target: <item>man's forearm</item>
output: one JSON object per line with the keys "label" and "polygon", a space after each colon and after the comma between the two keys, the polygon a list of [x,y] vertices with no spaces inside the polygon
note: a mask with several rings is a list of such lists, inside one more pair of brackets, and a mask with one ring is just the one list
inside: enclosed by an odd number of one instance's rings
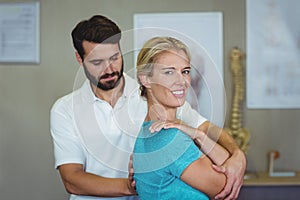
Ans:
{"label": "man's forearm", "polygon": [[108,178],[99,176],[79,170],[68,171],[68,166],[65,165],[61,167],[60,166],[59,170],[64,184],[67,191],[72,194],[81,195],[91,196],[108,197],[114,197],[123,196],[134,195],[130,189],[129,183],[128,179],[124,178]]}
{"label": "man's forearm", "polygon": [[230,155],[228,151],[220,145],[207,136],[205,133],[201,132],[200,132],[196,138],[194,140],[196,144],[200,147],[200,150],[208,156],[213,163],[219,166],[223,164],[229,157]]}
{"label": "man's forearm", "polygon": [[229,135],[226,131],[222,130],[220,135],[219,138],[218,140],[217,138],[217,143],[224,147],[230,154],[234,154],[237,149],[239,152],[240,148],[239,147],[232,136]]}
{"label": "man's forearm", "polygon": [[227,178],[226,186],[224,188],[215,198],[218,199],[224,199],[225,197],[229,197],[225,199],[237,199],[240,189],[243,183],[243,179],[246,167],[246,158],[244,153],[239,147],[235,141],[232,136],[222,129],[208,122],[205,122],[197,128],[204,132],[213,140],[219,144],[227,150],[231,154],[230,156],[221,167],[217,167],[214,169],[221,173],[225,173]]}
{"label": "man's forearm", "polygon": [[219,144],[227,150],[230,154],[234,154],[235,152],[240,150],[237,144],[233,138],[233,137],[229,135],[226,131],[208,122],[205,122],[205,123],[200,126],[199,125],[199,130],[203,131],[204,132],[213,140]]}
{"label": "man's forearm", "polygon": [[104,178],[102,177],[86,178],[91,175],[87,175],[84,179],[82,179],[78,177],[78,180],[72,184],[74,189],[72,192],[74,194],[91,196],[108,197],[114,197],[125,196],[129,195],[129,191],[127,185],[127,179],[117,178],[111,179],[113,178]]}

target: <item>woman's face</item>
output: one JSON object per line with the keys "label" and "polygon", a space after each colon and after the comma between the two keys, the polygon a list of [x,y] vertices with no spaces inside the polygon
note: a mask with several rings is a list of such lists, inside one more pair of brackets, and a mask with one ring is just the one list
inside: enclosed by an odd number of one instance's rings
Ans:
{"label": "woman's face", "polygon": [[162,105],[166,107],[172,107],[172,108],[181,106],[185,102],[186,94],[191,82],[190,75],[190,71],[191,67],[187,56],[184,51],[180,50],[180,51],[171,50],[163,53],[156,58],[155,63],[153,69],[152,76],[148,78],[150,84],[148,89],[152,95],[153,101]]}

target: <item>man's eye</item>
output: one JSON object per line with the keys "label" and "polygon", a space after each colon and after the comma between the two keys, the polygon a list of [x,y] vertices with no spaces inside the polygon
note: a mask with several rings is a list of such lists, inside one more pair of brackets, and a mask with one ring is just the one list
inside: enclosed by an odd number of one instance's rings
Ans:
{"label": "man's eye", "polygon": [[119,59],[120,55],[121,54],[117,54],[113,55],[111,58],[110,56],[110,61],[115,61]]}
{"label": "man's eye", "polygon": [[118,60],[118,56],[114,56],[110,59],[114,61],[117,60]]}
{"label": "man's eye", "polygon": [[102,61],[93,61],[92,63],[93,65],[98,66],[102,64]]}

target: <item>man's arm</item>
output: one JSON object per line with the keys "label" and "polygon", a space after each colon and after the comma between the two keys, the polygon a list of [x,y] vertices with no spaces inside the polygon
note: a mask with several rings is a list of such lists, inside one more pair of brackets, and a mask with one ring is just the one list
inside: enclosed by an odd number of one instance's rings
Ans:
{"label": "man's arm", "polygon": [[93,196],[110,197],[126,196],[133,195],[137,195],[131,183],[130,176],[128,179],[124,178],[107,178],[99,176],[90,173],[84,172],[83,165],[79,164],[65,164],[58,167],[62,180],[67,191],[72,194],[81,195]]}
{"label": "man's arm", "polygon": [[243,183],[243,179],[246,167],[246,158],[244,153],[240,149],[234,140],[227,132],[220,128],[207,121],[202,124],[198,128],[199,130],[205,132],[208,136],[226,149],[230,154],[230,156],[221,167],[214,166],[215,170],[225,173],[227,180],[226,186],[224,188],[215,198],[217,199],[221,199],[225,198],[225,200],[233,199],[237,199],[240,189]]}
{"label": "man's arm", "polygon": [[[76,133],[76,127],[72,116],[73,112],[71,105],[73,105],[69,96],[66,97],[57,101],[51,110],[50,120],[51,128],[51,135],[53,139],[55,160],[55,166],[59,171],[62,180],[67,191],[72,194],[91,196],[112,197],[134,195],[137,193],[132,189],[135,187],[130,184],[133,182],[132,173],[129,172],[128,178],[106,178],[90,173],[85,172],[83,165],[85,158],[83,146],[79,137]],[[75,163],[66,163],[71,160]]]}
{"label": "man's arm", "polygon": [[213,124],[208,121],[206,121],[198,127],[199,130],[204,132],[212,139],[228,150],[230,154],[234,154],[236,150],[240,150],[234,139],[225,131],[217,126]]}

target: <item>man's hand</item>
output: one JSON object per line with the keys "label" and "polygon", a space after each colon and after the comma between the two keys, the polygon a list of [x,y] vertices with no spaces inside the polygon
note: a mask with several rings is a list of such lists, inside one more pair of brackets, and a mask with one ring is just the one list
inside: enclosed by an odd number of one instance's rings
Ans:
{"label": "man's hand", "polygon": [[130,156],[130,160],[128,166],[128,173],[129,171],[128,178],[128,187],[130,192],[132,192],[132,194],[137,194],[136,191],[136,183],[134,179],[134,175],[133,162],[132,153]]}
{"label": "man's hand", "polygon": [[217,195],[216,195],[215,199],[234,200],[238,198],[238,195],[241,187],[243,183],[243,180],[246,167],[246,159],[244,153],[240,150],[236,150],[228,160],[221,166],[219,166],[213,165],[213,168],[217,171],[225,174],[227,178],[227,181],[225,186],[223,190]]}
{"label": "man's hand", "polygon": [[[221,166],[213,165],[213,168],[218,172],[223,173],[227,176],[227,181],[225,187],[220,193],[216,195],[215,199],[233,200],[237,199],[239,194],[240,189],[243,183],[243,180],[246,167],[246,159],[244,153],[238,148],[233,151],[231,155]],[[150,132],[155,132],[159,131],[164,128],[168,129],[169,128],[177,128],[183,131],[193,139],[195,139],[195,136],[199,135],[195,129],[186,125],[180,120],[171,122],[169,121],[160,120],[153,123],[150,127]],[[198,131],[203,132],[200,128]]]}

